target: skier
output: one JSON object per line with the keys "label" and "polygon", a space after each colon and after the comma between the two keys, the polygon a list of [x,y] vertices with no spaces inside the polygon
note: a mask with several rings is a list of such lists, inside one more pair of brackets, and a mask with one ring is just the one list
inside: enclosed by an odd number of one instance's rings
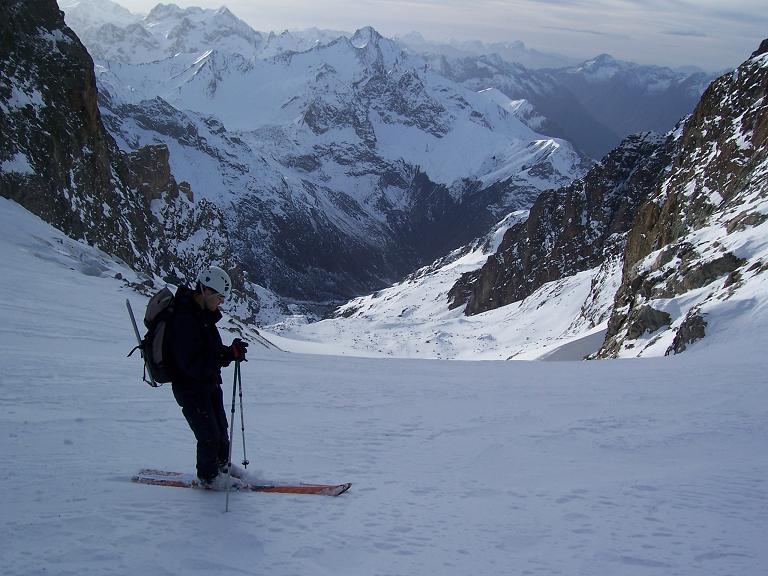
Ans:
{"label": "skier", "polygon": [[210,266],[199,273],[195,290],[180,286],[175,297],[175,309],[167,324],[165,340],[171,361],[171,377],[173,394],[197,441],[197,476],[204,487],[211,489],[226,489],[230,485],[237,488],[242,482],[235,477],[243,474],[243,470],[233,466],[231,480],[228,474],[229,444],[227,419],[223,403],[221,369],[234,361],[245,361],[248,343],[236,337],[230,346],[224,346],[216,324],[222,317],[219,307],[231,293],[231,283],[228,273],[216,266]]}

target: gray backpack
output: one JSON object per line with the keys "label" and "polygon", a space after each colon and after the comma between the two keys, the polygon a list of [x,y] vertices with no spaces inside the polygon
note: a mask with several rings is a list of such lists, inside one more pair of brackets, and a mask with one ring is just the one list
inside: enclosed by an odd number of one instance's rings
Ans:
{"label": "gray backpack", "polygon": [[[174,293],[166,286],[152,297],[147,305],[144,317],[144,324],[147,329],[144,339],[140,338],[139,333],[132,310],[127,300],[127,305],[139,344],[130,352],[128,356],[132,355],[135,350],[139,349],[145,363],[143,380],[151,386],[156,387],[171,381],[171,366],[165,346],[165,335],[167,322],[174,311]],[[150,375],[147,380],[147,371]]]}

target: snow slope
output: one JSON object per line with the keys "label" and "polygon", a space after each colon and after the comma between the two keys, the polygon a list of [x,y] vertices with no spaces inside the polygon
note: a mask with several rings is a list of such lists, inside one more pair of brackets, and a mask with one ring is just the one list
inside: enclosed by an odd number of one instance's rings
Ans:
{"label": "snow slope", "polygon": [[[254,344],[243,377],[248,456],[258,478],[354,482],[351,492],[338,498],[235,493],[224,515],[224,494],[130,484],[128,477],[143,465],[190,471],[194,468],[193,440],[167,387],[153,390],[141,383],[139,361],[124,356],[134,342],[123,304],[128,297],[138,309],[147,301],[112,276],[131,272],[101,253],[70,240],[7,200],[0,199],[0,251],[3,261],[0,337],[0,459],[0,484],[5,495],[0,523],[0,563],[4,575],[248,573],[273,575],[476,574],[755,576],[766,573],[768,399],[761,350],[722,343],[673,358],[584,362],[459,362],[350,358],[280,353]],[[227,394],[232,370],[223,372]]]}

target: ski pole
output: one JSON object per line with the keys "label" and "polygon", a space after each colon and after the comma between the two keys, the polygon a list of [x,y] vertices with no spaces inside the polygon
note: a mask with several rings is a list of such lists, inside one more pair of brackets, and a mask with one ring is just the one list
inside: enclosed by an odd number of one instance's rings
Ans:
{"label": "ski pole", "polygon": [[249,463],[246,453],[245,431],[244,422],[243,400],[242,385],[240,362],[238,361],[235,368],[237,376],[238,384],[240,407],[242,440],[243,446],[243,459],[242,464],[245,469]]}
{"label": "ski pole", "polygon": [[231,409],[231,415],[229,429],[229,438],[228,471],[228,475],[225,505],[225,512],[229,512],[229,499],[231,488],[232,449],[232,438],[234,429],[235,407],[235,396],[236,394],[240,362],[236,360],[233,387]]}

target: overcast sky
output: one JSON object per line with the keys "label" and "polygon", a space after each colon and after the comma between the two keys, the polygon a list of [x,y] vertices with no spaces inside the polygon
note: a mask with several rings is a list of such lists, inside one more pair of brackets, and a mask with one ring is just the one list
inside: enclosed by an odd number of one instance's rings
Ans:
{"label": "overcast sky", "polygon": [[[748,57],[768,35],[768,2],[762,0],[374,0],[176,0],[176,5],[215,8],[224,5],[258,31],[314,28],[350,31],[370,24],[387,37],[416,30],[430,40],[477,39],[489,42],[522,40],[529,48],[587,58],[606,52],[617,58],[642,63],[674,66],[693,65],[712,71],[736,66]],[[133,12],[146,13],[158,2],[149,0],[115,0]]]}

